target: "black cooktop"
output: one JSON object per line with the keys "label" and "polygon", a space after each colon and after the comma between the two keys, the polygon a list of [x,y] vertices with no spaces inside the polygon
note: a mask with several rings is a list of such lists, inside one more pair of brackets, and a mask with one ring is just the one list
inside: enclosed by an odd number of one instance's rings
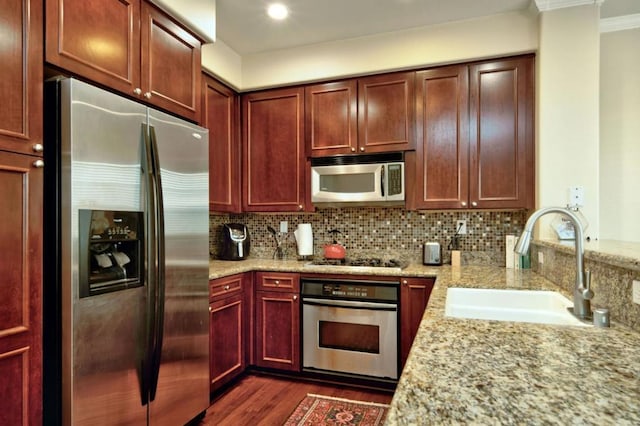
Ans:
{"label": "black cooktop", "polygon": [[320,259],[314,259],[311,263],[312,265],[331,266],[369,267],[375,267],[398,268],[402,269],[406,267],[408,263],[395,259],[384,260],[380,258],[372,258],[336,259],[318,258]]}

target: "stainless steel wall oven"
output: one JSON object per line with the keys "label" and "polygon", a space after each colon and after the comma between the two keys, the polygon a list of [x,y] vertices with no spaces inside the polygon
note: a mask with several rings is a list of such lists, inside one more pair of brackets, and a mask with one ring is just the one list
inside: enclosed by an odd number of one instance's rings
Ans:
{"label": "stainless steel wall oven", "polygon": [[302,310],[303,370],[344,375],[359,375],[382,379],[398,380],[398,315],[399,281],[383,281],[352,279],[310,278],[301,279]]}

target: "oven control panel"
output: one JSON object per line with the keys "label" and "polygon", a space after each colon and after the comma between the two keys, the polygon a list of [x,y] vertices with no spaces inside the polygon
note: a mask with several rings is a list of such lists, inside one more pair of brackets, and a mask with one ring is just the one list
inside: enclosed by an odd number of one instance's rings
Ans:
{"label": "oven control panel", "polygon": [[336,299],[342,298],[347,299],[367,300],[390,301],[394,302],[398,300],[398,283],[390,282],[382,283],[360,282],[348,282],[308,281],[302,281],[302,295],[307,296],[322,297]]}

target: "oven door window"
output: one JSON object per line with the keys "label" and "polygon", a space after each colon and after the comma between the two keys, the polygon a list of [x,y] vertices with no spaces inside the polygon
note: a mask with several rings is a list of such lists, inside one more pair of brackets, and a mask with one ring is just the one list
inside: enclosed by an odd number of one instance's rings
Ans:
{"label": "oven door window", "polygon": [[380,331],[379,326],[375,325],[344,323],[346,322],[323,321],[319,321],[319,334],[318,339],[319,347],[323,348],[338,349],[376,354],[380,354]]}

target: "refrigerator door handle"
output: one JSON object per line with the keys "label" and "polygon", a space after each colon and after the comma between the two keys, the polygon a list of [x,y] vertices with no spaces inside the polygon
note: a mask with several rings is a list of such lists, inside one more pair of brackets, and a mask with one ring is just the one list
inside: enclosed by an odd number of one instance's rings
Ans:
{"label": "refrigerator door handle", "polygon": [[154,174],[155,204],[154,214],[155,213],[156,232],[154,244],[156,251],[157,278],[156,283],[156,305],[154,332],[155,330],[155,345],[153,353],[152,366],[152,372],[150,388],[150,401],[154,401],[157,389],[162,350],[163,342],[165,291],[165,257],[164,206],[162,192],[162,186],[157,141],[154,127],[149,125],[150,144]]}
{"label": "refrigerator door handle", "polygon": [[156,334],[155,328],[156,322],[157,266],[157,250],[155,246],[157,239],[156,233],[155,194],[154,169],[148,125],[142,123],[142,144],[141,167],[145,190],[145,255],[145,278],[147,290],[147,302],[145,328],[146,345],[141,364],[140,380],[142,389],[141,401],[143,405],[148,405],[153,373],[153,358]]}

